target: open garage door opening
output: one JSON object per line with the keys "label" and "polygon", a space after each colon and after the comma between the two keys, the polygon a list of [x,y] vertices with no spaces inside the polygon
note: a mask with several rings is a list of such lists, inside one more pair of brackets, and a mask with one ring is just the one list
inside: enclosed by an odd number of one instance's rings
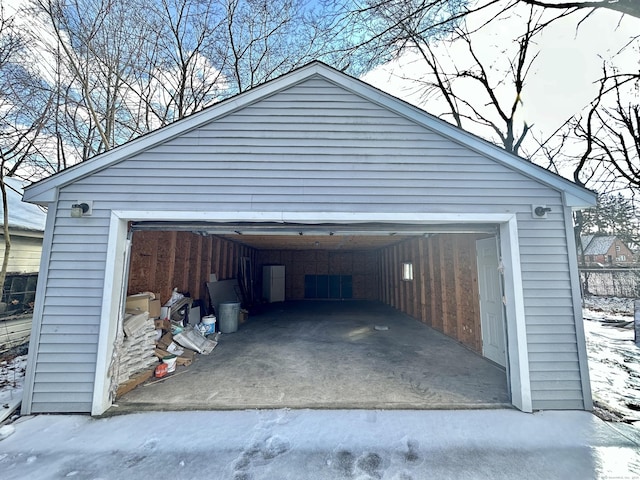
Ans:
{"label": "open garage door opening", "polygon": [[164,304],[174,288],[188,295],[201,310],[191,316],[216,315],[215,307],[229,299],[210,296],[235,294],[243,309],[237,332],[222,334],[212,354],[199,356],[180,376],[133,390],[118,398],[119,412],[143,409],[330,408],[472,408],[503,407],[511,404],[505,364],[507,357],[496,225],[431,225],[421,229],[413,225],[368,224],[350,225],[288,225],[241,223],[225,224],[142,222],[133,224],[127,293],[156,292]]}

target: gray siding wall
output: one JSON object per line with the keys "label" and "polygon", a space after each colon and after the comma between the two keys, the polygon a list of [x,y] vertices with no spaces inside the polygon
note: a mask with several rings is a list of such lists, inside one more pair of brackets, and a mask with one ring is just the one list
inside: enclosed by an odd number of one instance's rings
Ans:
{"label": "gray siding wall", "polygon": [[[293,87],[65,187],[60,190],[43,315],[33,394],[33,412],[66,411],[90,411],[110,209],[216,211],[391,212],[397,211],[487,213],[518,212],[519,228],[534,408],[583,408],[561,194],[320,78],[312,78]],[[81,198],[94,200],[92,218],[70,219],[70,204]],[[545,204],[553,209],[545,221],[531,218],[531,203]]]}

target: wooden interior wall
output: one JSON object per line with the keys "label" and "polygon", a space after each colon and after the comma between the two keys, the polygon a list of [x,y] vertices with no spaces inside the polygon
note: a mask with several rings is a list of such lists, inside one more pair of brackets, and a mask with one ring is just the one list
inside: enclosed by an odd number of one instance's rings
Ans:
{"label": "wooden interior wall", "polygon": [[[380,271],[378,285],[381,301],[390,305],[457,340],[478,352],[482,351],[478,289],[478,280],[475,241],[484,235],[457,234],[440,234],[427,238],[421,237],[409,240],[380,250]],[[413,266],[413,281],[402,281],[402,262],[411,262]]]}
{"label": "wooden interior wall", "polygon": [[262,265],[276,264],[285,265],[285,294],[287,300],[299,300],[304,299],[304,275],[352,275],[353,285],[353,298],[364,300],[377,300],[377,288],[378,284],[377,275],[377,253],[365,251],[350,252],[319,250],[263,250],[258,252],[256,278],[261,282]]}
{"label": "wooden interior wall", "polygon": [[133,236],[128,288],[128,295],[144,291],[159,293],[161,302],[167,301],[176,286],[180,292],[189,292],[193,299],[206,299],[205,284],[209,279],[211,273],[215,273],[220,281],[237,277],[238,262],[240,257],[249,256],[255,263],[256,251],[252,248],[212,236],[205,237],[188,232],[164,231],[136,231]]}

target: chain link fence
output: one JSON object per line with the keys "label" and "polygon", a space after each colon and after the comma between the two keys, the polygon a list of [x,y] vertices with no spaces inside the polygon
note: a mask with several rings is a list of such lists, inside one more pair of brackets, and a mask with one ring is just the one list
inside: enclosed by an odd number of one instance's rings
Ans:
{"label": "chain link fence", "polygon": [[581,286],[583,295],[610,296],[625,298],[640,298],[640,268],[616,268],[606,269],[600,268],[596,269],[580,268],[580,275]]}

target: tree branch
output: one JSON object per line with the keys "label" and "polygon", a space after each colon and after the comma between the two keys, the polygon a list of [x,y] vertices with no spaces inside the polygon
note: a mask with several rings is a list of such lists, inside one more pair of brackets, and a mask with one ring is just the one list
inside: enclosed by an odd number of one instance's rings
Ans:
{"label": "tree branch", "polygon": [[636,0],[614,0],[592,1],[577,1],[557,3],[550,3],[546,1],[536,0],[519,0],[530,5],[555,9],[573,9],[592,8],[594,9],[601,8],[613,10],[618,12],[640,18],[640,3]]}

